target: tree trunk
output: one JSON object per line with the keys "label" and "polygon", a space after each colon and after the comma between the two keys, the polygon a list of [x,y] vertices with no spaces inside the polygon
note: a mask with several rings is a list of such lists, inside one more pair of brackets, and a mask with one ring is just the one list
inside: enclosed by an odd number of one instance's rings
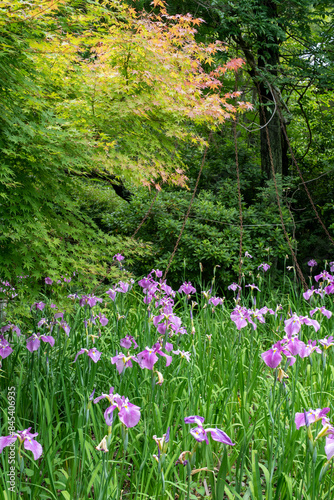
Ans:
{"label": "tree trunk", "polygon": [[[273,178],[270,156],[270,149],[271,151],[275,173],[282,174],[283,166],[283,146],[281,138],[281,128],[279,115],[275,105],[275,99],[270,90],[270,86],[277,78],[277,69],[279,66],[279,42],[276,36],[267,37],[266,35],[258,35],[258,67],[260,71],[260,80],[258,88],[259,94],[259,99],[262,104],[262,109],[260,109],[260,124],[263,128],[260,130],[261,150],[261,166],[263,175],[268,179]],[[268,18],[276,21],[278,17],[277,4],[274,0],[263,0],[267,11]]]}
{"label": "tree trunk", "polygon": [[270,155],[270,149],[271,151],[275,173],[282,174],[283,166],[283,155],[280,119],[277,110],[275,112],[275,105],[272,99],[271,93],[266,89],[265,84],[261,83],[259,87],[260,89],[260,99],[263,103],[264,111],[260,110],[260,124],[263,128],[260,130],[261,150],[261,167],[263,175],[268,179],[273,178]]}

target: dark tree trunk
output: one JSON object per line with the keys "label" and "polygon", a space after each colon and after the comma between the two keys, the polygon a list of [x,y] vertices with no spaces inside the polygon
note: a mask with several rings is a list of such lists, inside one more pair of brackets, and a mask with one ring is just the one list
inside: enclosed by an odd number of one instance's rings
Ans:
{"label": "dark tree trunk", "polygon": [[77,176],[88,179],[98,179],[107,183],[111,185],[117,195],[129,203],[134,195],[134,194],[127,189],[124,185],[122,181],[114,175],[107,172],[101,172],[95,171],[80,173],[74,171],[70,171],[66,169],[65,172],[69,175],[73,176]]}
{"label": "dark tree trunk", "polygon": [[[263,175],[268,179],[272,179],[272,170],[270,156],[270,149],[271,151],[275,173],[283,174],[283,146],[281,138],[281,128],[279,114],[275,105],[275,99],[271,92],[270,87],[276,79],[277,75],[277,69],[279,65],[279,42],[274,36],[268,39],[266,35],[258,36],[259,47],[257,55],[260,81],[258,85],[259,99],[262,104],[262,109],[260,109],[260,125],[264,127],[260,130],[261,150],[261,166]],[[278,18],[277,5],[273,0],[265,0],[268,17],[274,19]]]}
{"label": "dark tree trunk", "polygon": [[[258,46],[256,57],[250,46],[245,42],[240,34],[234,37],[235,41],[242,50],[249,66],[248,70],[256,88],[259,96],[260,103],[262,102],[260,113],[260,125],[263,127],[260,131],[261,153],[261,168],[264,178],[271,179],[272,173],[269,150],[269,143],[272,155],[275,173],[283,174],[283,159],[284,155],[279,114],[275,106],[274,98],[270,90],[270,85],[276,80],[279,63],[279,41],[273,37],[268,38],[266,35],[257,36]],[[268,16],[274,19],[278,17],[276,4],[269,0],[265,0]],[[267,135],[268,130],[269,142]]]}
{"label": "dark tree trunk", "polygon": [[260,92],[260,99],[263,103],[264,112],[260,109],[260,124],[263,128],[260,130],[261,150],[261,167],[263,175],[268,179],[272,179],[272,170],[270,156],[270,149],[271,151],[275,173],[283,174],[283,155],[280,120],[277,110],[275,112],[275,104],[271,95],[265,84],[261,83],[259,86]]}

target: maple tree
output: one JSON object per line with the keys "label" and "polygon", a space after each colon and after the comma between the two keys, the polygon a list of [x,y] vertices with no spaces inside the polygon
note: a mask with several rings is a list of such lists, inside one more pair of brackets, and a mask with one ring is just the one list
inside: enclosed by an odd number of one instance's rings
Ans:
{"label": "maple tree", "polygon": [[[9,274],[15,269],[19,273],[32,268],[37,275],[52,267],[72,267],[81,255],[81,267],[97,270],[92,264],[92,254],[98,263],[101,245],[107,236],[97,230],[89,216],[81,214],[77,200],[82,196],[85,177],[120,178],[159,189],[162,181],[184,186],[186,181],[184,166],[178,152],[178,143],[185,142],[202,149],[205,139],[194,125],[216,126],[248,107],[250,103],[236,102],[240,92],[224,93],[223,86],[225,72],[241,67],[242,59],[235,59],[221,65],[216,64],[216,57],[226,48],[218,42],[207,45],[195,41],[196,27],[201,21],[188,14],[169,16],[162,1],[155,4],[161,7],[159,13],[138,12],[124,3],[115,1],[93,2],[58,1],[28,2],[1,0],[0,20],[3,69],[1,102],[6,112],[2,118],[1,145],[3,156],[0,215],[4,225],[0,243],[3,250],[1,268]],[[107,261],[114,252],[113,247],[109,253],[104,250],[102,260]],[[108,240],[108,245],[117,246],[117,240]]]}
{"label": "maple tree", "polygon": [[[222,78],[228,69],[238,69],[244,62],[238,57],[221,66],[214,64],[214,58],[217,53],[226,49],[219,41],[206,45],[195,42],[196,25],[200,24],[201,20],[193,18],[190,14],[169,16],[161,1],[156,4],[162,6],[159,14],[139,13],[125,4],[109,1],[99,5],[87,4],[85,18],[88,25],[79,34],[71,32],[55,34],[41,43],[37,40],[34,45],[37,63],[43,71],[43,77],[47,71],[50,84],[59,86],[55,96],[51,95],[57,114],[85,132],[96,151],[94,167],[103,160],[104,170],[147,185],[159,179],[183,186],[185,179],[175,147],[176,141],[192,141],[195,145],[204,142],[189,124],[196,123],[217,124],[234,117],[237,110],[245,109],[249,104],[241,102],[236,106],[230,102],[240,93],[222,93]],[[76,26],[82,22],[82,12],[74,11],[67,19],[68,24]],[[97,19],[103,19],[96,30],[92,25]],[[212,66],[211,72],[204,71],[204,66]],[[58,60],[52,64],[55,52]]]}

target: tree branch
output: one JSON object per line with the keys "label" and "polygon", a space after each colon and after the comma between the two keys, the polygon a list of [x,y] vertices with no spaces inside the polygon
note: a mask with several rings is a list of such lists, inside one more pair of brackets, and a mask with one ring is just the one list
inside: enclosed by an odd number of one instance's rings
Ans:
{"label": "tree branch", "polygon": [[106,172],[99,172],[95,170],[90,172],[82,173],[77,172],[66,169],[65,171],[68,175],[82,177],[86,179],[97,179],[106,182],[112,186],[116,194],[123,199],[129,203],[134,195],[134,194],[127,189],[119,178],[113,174],[110,174]]}

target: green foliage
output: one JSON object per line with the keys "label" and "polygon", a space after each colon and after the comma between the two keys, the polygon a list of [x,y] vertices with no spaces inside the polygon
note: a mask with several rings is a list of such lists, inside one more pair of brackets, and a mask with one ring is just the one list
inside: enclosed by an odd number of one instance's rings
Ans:
{"label": "green foliage", "polygon": [[128,249],[133,252],[136,246],[134,242],[120,242],[100,231],[90,216],[80,211],[80,200],[85,194],[82,183],[65,172],[76,164],[80,166],[88,160],[85,152],[86,144],[75,130],[68,129],[50,113],[36,112],[33,120],[22,113],[20,118],[22,122],[28,121],[15,132],[15,123],[11,124],[5,131],[6,146],[3,151],[2,194],[0,208],[1,231],[0,240],[1,251],[0,264],[3,276],[8,277],[28,273],[33,276],[38,277],[61,270],[62,272],[75,270],[95,275],[102,275],[106,270],[106,265],[115,253]]}
{"label": "green foliage", "polygon": [[[87,152],[87,142],[78,130],[56,117],[43,98],[43,90],[36,82],[36,72],[29,51],[28,36],[34,35],[32,27],[14,18],[12,24],[5,26],[2,12],[2,42],[4,49],[1,55],[1,104],[4,111],[1,116],[0,143],[2,154],[0,180],[1,189],[0,214],[1,227],[0,242],[0,268],[3,277],[11,277],[27,273],[34,277],[74,270],[97,275],[105,272],[106,264],[119,249],[117,241],[100,232],[89,217],[82,216],[73,195],[82,196],[81,185],[66,174],[67,170],[73,168],[84,168],[89,160]],[[111,247],[101,258],[101,247]]]}
{"label": "green foliage", "polygon": [[[327,0],[316,2],[310,0],[282,1],[235,0],[231,1],[215,0],[206,5],[186,0],[179,2],[171,2],[171,13],[180,8],[183,12],[196,12],[207,21],[204,27],[200,27],[198,37],[208,39],[218,38],[230,45],[230,54],[242,54],[248,65],[238,75],[238,85],[259,112],[256,83],[263,78],[265,87],[270,83],[276,90],[293,150],[318,211],[326,227],[333,233],[332,227],[334,202],[333,155],[333,74],[332,68],[333,52],[333,3]],[[315,216],[290,155],[286,141],[281,140],[282,172],[289,185],[284,192],[283,201],[293,219],[292,233],[298,244],[298,259],[302,263],[313,257],[332,260],[332,247]],[[252,144],[248,154],[240,157],[241,173],[241,184],[248,183],[248,190],[242,189],[245,203],[254,203],[256,187],[263,185],[262,177],[253,169],[254,178],[245,175],[251,157],[254,163],[268,163],[269,152],[260,145],[267,142],[265,127],[256,134],[260,116],[248,111],[239,121],[239,146],[243,151]],[[231,174],[233,159],[231,139],[224,134],[230,145],[230,153],[224,166],[220,163],[219,149],[215,150],[216,174],[204,186],[214,192],[221,179]],[[270,138],[273,147],[276,138],[282,135],[278,119]],[[267,103],[273,98],[268,90],[262,98]],[[254,132],[245,132],[241,125]],[[254,78],[256,70],[259,79]],[[216,135],[213,142],[217,141]]]}
{"label": "green foliage", "polygon": [[[3,277],[27,274],[38,278],[54,272],[70,272],[74,269],[85,275],[101,276],[105,274],[114,254],[121,251],[129,256],[144,256],[143,247],[132,241],[108,235],[103,229],[99,210],[106,210],[109,202],[102,202],[102,196],[90,182],[90,201],[87,196],[87,177],[121,177],[136,184],[150,184],[168,180],[178,185],[186,184],[181,161],[175,144],[184,142],[202,148],[204,141],[192,124],[197,122],[211,124],[222,121],[236,113],[225,96],[210,87],[215,75],[207,74],[200,64],[211,66],[216,51],[224,49],[219,43],[207,47],[194,41],[193,26],[199,22],[190,18],[170,18],[170,25],[161,23],[161,18],[138,14],[123,3],[113,1],[99,2],[56,1],[42,5],[36,1],[29,3],[1,0],[0,19],[0,90],[0,141],[1,159],[0,182],[0,272]],[[226,67],[220,67],[217,72],[225,73]],[[230,63],[236,68],[241,62]]]}
{"label": "green foliage", "polygon": [[[239,217],[237,193],[234,179],[221,179],[219,188],[214,195],[210,190],[201,190],[194,202],[181,240],[170,270],[169,279],[174,283],[178,282],[183,275],[188,280],[196,280],[201,263],[204,269],[203,278],[207,283],[211,278],[215,266],[220,266],[216,273],[219,285],[227,286],[236,279],[239,263]],[[140,274],[146,273],[153,267],[164,270],[174,247],[190,202],[191,193],[165,192],[160,193],[153,207],[148,220],[137,235],[143,240],[152,242],[152,255],[146,258],[135,271]],[[268,260],[273,264],[277,258],[283,259],[289,250],[281,228],[278,212],[271,210],[276,200],[273,184],[269,184],[268,188],[259,188],[256,199],[250,207],[243,204],[243,254],[247,251],[256,257],[257,265]],[[105,222],[111,230],[126,235],[132,234],[145,214],[152,198],[144,191],[140,191],[129,205],[122,205],[116,210],[105,217]],[[285,222],[289,230],[291,222],[288,212],[284,210]],[[250,270],[245,262],[245,273]]]}

